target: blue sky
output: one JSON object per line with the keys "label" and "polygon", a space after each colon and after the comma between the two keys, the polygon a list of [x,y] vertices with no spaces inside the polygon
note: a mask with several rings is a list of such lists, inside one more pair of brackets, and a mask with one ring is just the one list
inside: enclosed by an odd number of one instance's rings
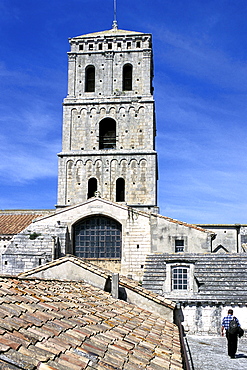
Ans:
{"label": "blue sky", "polygon": [[[119,28],[153,34],[155,74],[154,84],[155,88],[157,131],[157,149],[159,157],[159,204],[160,214],[191,223],[247,223],[247,167],[246,154],[247,132],[247,36],[247,0],[241,0],[166,0],[144,1],[117,0],[117,18]],[[62,101],[67,92],[67,53],[69,49],[68,38],[86,33],[110,29],[113,21],[113,0],[0,0],[0,24],[1,38],[0,61],[0,177],[0,209],[32,209],[53,208],[56,203],[57,181],[57,154],[61,149]]]}

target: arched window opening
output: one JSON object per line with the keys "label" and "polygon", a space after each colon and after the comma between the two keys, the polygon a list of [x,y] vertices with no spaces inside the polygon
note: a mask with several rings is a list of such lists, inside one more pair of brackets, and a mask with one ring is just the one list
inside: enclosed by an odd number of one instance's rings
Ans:
{"label": "arched window opening", "polygon": [[120,223],[115,220],[108,217],[102,216],[93,216],[82,220],[77,223],[74,228],[74,240],[75,254],[77,257],[91,259],[121,259],[121,248],[122,228]]}
{"label": "arched window opening", "polygon": [[123,66],[123,91],[128,91],[132,90],[132,69],[133,69],[131,64],[127,64]]}
{"label": "arched window opening", "polygon": [[125,180],[122,178],[118,178],[116,182],[116,200],[117,202],[121,202],[125,201]]}
{"label": "arched window opening", "polygon": [[87,68],[86,66],[85,77],[85,92],[94,92],[95,90],[95,67],[93,66],[88,66]]}
{"label": "arched window opening", "polygon": [[88,199],[95,196],[95,192],[97,191],[97,179],[95,178],[90,178],[88,182],[88,195],[87,197]]}
{"label": "arched window opening", "polygon": [[100,122],[99,127],[99,149],[115,149],[116,147],[116,122],[112,119],[108,118],[105,118]]}

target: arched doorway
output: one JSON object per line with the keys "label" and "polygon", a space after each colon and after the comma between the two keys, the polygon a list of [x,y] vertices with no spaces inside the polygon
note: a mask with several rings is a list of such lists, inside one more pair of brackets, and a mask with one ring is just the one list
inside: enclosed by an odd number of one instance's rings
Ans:
{"label": "arched doorway", "polygon": [[74,251],[76,256],[81,258],[96,259],[121,259],[122,229],[121,224],[115,220],[111,218],[99,215],[99,216],[88,217],[79,221],[74,227]]}

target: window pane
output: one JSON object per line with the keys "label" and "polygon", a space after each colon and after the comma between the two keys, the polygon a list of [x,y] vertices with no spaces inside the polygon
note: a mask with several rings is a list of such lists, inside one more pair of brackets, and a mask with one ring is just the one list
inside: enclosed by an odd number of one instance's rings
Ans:
{"label": "window pane", "polygon": [[172,269],[172,289],[175,290],[187,290],[188,288],[188,268],[186,267],[177,267]]}
{"label": "window pane", "polygon": [[[121,224],[114,220],[106,217],[97,216],[99,217],[92,217],[82,221],[77,224],[74,229],[75,237],[74,236],[75,244],[75,255],[82,258],[112,258],[121,259]],[[81,232],[83,229],[83,233]]]}

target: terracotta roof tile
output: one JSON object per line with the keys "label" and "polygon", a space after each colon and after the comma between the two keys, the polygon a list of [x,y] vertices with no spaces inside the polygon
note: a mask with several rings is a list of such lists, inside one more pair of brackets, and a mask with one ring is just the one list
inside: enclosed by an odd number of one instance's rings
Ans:
{"label": "terracotta roof tile", "polygon": [[20,232],[30,225],[34,219],[35,219],[42,216],[42,214],[0,214],[0,234],[7,235],[14,235]]}
{"label": "terracotta roof tile", "polygon": [[[158,369],[162,363],[176,369],[182,369],[178,332],[175,325],[150,312],[137,307],[132,304],[114,299],[109,294],[82,281],[76,282],[0,277],[0,287],[2,294],[0,305],[0,312],[6,314],[0,321],[0,368],[17,369],[53,369],[57,370],[102,369],[132,369]],[[70,294],[64,294],[69,289]],[[32,302],[34,295],[36,303]]]}

